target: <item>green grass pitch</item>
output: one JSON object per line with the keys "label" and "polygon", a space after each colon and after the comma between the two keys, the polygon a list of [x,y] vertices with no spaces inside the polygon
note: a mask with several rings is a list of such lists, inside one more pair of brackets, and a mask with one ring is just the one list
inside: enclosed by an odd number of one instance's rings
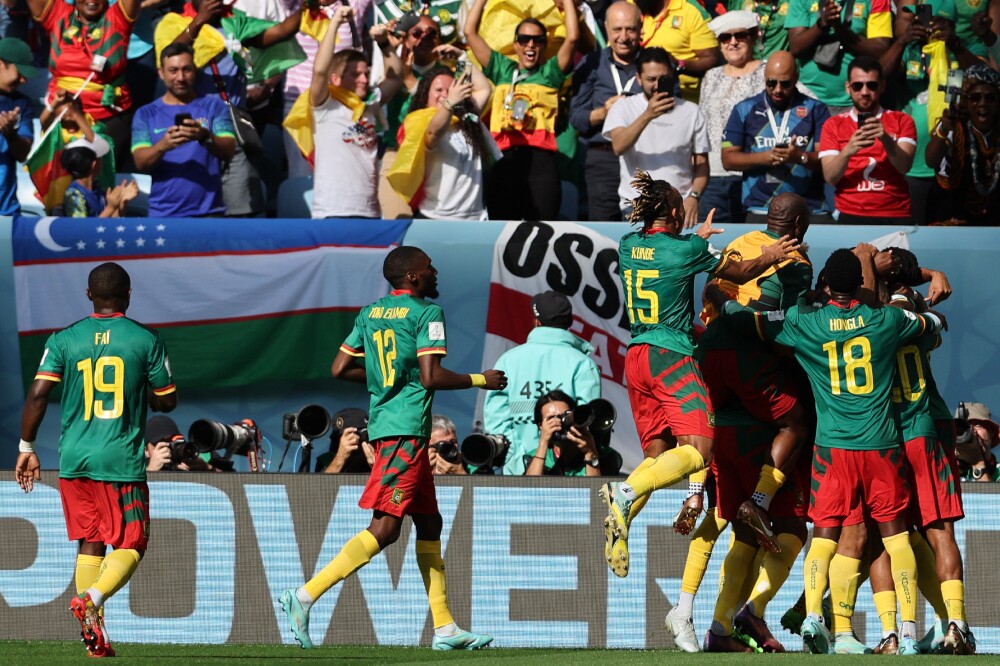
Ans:
{"label": "green grass pitch", "polygon": [[[112,663],[123,664],[245,665],[250,663],[345,664],[427,664],[445,661],[453,663],[475,662],[484,666],[496,665],[579,666],[583,664],[673,666],[727,666],[731,664],[769,663],[853,666],[858,663],[889,662],[897,657],[832,655],[820,656],[792,653],[781,655],[727,654],[690,654],[668,650],[529,649],[487,649],[471,652],[436,652],[426,648],[374,646],[321,646],[307,652],[295,646],[249,645],[115,644],[118,655]],[[0,653],[9,664],[49,664],[94,663],[79,642],[61,641],[0,641]],[[917,658],[921,666],[954,663],[955,657],[923,656]],[[982,655],[973,658],[976,663],[1000,663],[1000,655]]]}

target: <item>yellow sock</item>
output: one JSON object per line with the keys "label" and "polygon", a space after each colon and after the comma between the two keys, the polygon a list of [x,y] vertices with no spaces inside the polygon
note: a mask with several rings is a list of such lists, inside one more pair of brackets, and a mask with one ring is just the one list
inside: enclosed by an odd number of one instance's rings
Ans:
{"label": "yellow sock", "polygon": [[805,609],[807,614],[817,617],[823,617],[822,601],[828,585],[830,563],[837,549],[837,542],[829,539],[813,537],[811,546],[805,558],[804,568],[805,582]]}
{"label": "yellow sock", "polygon": [[454,622],[448,603],[444,562],[440,553],[441,546],[440,541],[425,541],[417,540],[415,547],[418,566],[422,576],[432,615],[434,628],[438,628]]}
{"label": "yellow sock", "polygon": [[752,497],[755,502],[766,510],[769,506],[771,500],[777,493],[786,480],[785,475],[779,470],[770,465],[764,465],[761,469],[756,487]]}
{"label": "yellow sock", "polygon": [[655,458],[653,463],[642,469],[637,468],[628,478],[626,484],[631,487],[638,497],[648,494],[655,490],[669,486],[705,467],[705,461],[696,448],[690,445],[683,445],[667,451]]}
{"label": "yellow sock", "polygon": [[88,588],[92,587],[99,576],[104,557],[78,554],[76,562],[75,581],[78,596],[84,594]]}
{"label": "yellow sock", "polygon": [[831,561],[829,568],[829,580],[833,613],[833,632],[838,633],[852,631],[851,620],[853,616],[857,593],[858,582],[860,575],[860,559],[852,558],[836,553]]}
{"label": "yellow sock", "polygon": [[[643,508],[649,499],[649,494],[640,496],[633,502],[629,511],[629,522],[630,524]],[[656,458],[644,458],[636,467],[632,473],[633,475],[643,471],[655,463]]]}
{"label": "yellow sock", "polygon": [[731,635],[732,621],[738,609],[739,597],[745,579],[749,572],[751,563],[755,555],[757,548],[740,541],[734,541],[723,563],[720,578],[720,589],[714,612],[712,630],[718,635]]}
{"label": "yellow sock", "polygon": [[755,584],[760,574],[763,560],[766,555],[766,551],[758,547],[756,553],[742,585],[738,602],[736,607],[740,608],[745,604],[752,594]]}
{"label": "yellow sock", "polygon": [[776,536],[776,540],[782,551],[778,554],[774,554],[764,551],[761,567],[748,601],[751,605],[751,610],[756,617],[763,618],[766,607],[787,579],[791,568],[794,564],[803,545],[800,539],[796,535],[785,533],[781,533]]}
{"label": "yellow sock", "polygon": [[949,621],[966,621],[964,598],[964,584],[962,580],[948,580],[941,583],[940,588],[944,598],[944,602],[947,608],[947,617]]}
{"label": "yellow sock", "polygon": [[716,509],[711,507],[692,536],[689,548],[682,579],[681,591],[696,595],[704,576],[705,572],[716,542],[721,532],[728,523],[716,517]]}
{"label": "yellow sock", "polygon": [[937,574],[936,557],[930,545],[919,532],[914,531],[909,537],[911,546],[916,560],[918,589],[933,609],[939,619],[948,618],[948,611],[942,593],[942,584]]}
{"label": "yellow sock", "polygon": [[898,630],[896,618],[897,612],[896,596],[894,591],[874,592],[874,602],[876,610],[879,616],[883,633],[883,637]]}
{"label": "yellow sock", "polygon": [[696,483],[704,485],[707,480],[709,472],[708,466],[703,468],[690,474],[688,478],[690,483]]}
{"label": "yellow sock", "polygon": [[342,548],[338,555],[310,580],[303,587],[314,601],[336,584],[345,579],[357,570],[367,564],[380,550],[377,540],[369,531],[363,530],[349,540]]}
{"label": "yellow sock", "polygon": [[893,579],[895,584],[897,600],[899,607],[899,618],[901,623],[915,622],[916,618],[917,566],[916,560],[910,544],[909,535],[905,532],[889,537],[883,537],[883,543],[890,558]]}
{"label": "yellow sock", "polygon": [[105,601],[124,586],[134,573],[142,556],[138,551],[130,549],[115,549],[105,557],[101,565],[99,575],[90,587],[98,591]]}

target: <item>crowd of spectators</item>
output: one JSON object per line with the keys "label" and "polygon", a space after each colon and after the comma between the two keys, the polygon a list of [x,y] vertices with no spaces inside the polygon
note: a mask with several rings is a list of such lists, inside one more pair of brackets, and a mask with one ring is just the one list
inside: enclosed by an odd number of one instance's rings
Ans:
{"label": "crowd of spectators", "polygon": [[[139,179],[150,216],[289,215],[276,206],[282,187],[308,189],[312,217],[425,217],[441,219],[622,219],[628,212],[629,176],[638,167],[670,182],[683,194],[688,227],[714,207],[717,221],[758,221],[771,198],[784,191],[805,195],[818,222],[992,225],[998,211],[1000,94],[1000,11],[961,0],[777,0],[773,2],[670,0],[536,3],[527,0],[394,3],[281,0],[95,0],[16,0],[0,9],[0,213],[18,213],[17,163],[26,163],[41,202],[19,201],[26,211],[78,215],[133,215],[135,195],[115,190],[116,183]],[[78,157],[71,172],[60,156],[81,138],[100,148],[97,164]],[[68,212],[63,200],[72,183],[75,190]]]}

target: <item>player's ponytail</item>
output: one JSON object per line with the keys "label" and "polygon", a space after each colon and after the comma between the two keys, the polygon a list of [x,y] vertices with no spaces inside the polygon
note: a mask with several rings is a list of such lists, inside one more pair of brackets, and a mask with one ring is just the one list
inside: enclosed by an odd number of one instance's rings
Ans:
{"label": "player's ponytail", "polygon": [[674,210],[683,210],[683,200],[678,190],[665,181],[652,179],[648,172],[638,169],[630,185],[638,192],[638,196],[632,200],[632,210],[629,214],[628,221],[634,223],[640,222],[647,226],[657,219],[663,218],[673,222]]}

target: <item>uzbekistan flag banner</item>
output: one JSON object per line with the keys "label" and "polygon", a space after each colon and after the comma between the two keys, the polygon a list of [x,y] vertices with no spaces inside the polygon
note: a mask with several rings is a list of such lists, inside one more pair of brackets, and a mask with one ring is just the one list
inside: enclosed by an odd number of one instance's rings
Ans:
{"label": "uzbekistan flag banner", "polygon": [[[595,350],[593,357],[602,375],[602,397],[614,404],[618,414],[611,442],[624,459],[623,470],[630,470],[640,462],[642,457],[624,379],[624,361],[630,334],[622,289],[618,274],[618,242],[580,225],[564,222],[511,222],[506,225],[496,242],[492,269],[486,340],[484,345],[483,368],[491,368],[502,353],[525,342],[534,322],[530,301],[536,293],[553,290],[566,294],[572,303],[574,320],[571,331],[591,344]],[[482,402],[481,396],[478,408],[481,420]]]}
{"label": "uzbekistan flag banner", "polygon": [[89,315],[93,309],[85,294],[89,272],[102,262],[115,261],[131,275],[132,297],[127,316],[159,331],[167,346],[176,383],[180,386],[217,387],[245,385],[269,380],[326,378],[338,347],[349,332],[360,308],[385,295],[389,288],[382,276],[383,256],[402,241],[411,221],[264,219],[19,218],[14,221],[12,237],[18,326],[25,387],[33,378],[48,335]]}

